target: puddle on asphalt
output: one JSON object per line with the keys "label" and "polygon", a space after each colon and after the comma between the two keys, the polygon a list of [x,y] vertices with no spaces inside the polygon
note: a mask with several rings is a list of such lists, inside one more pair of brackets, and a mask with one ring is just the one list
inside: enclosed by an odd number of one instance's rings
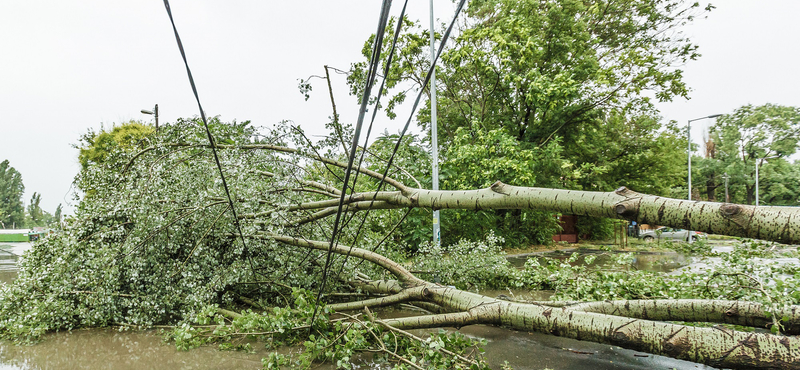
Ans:
{"label": "puddle on asphalt", "polygon": [[161,338],[156,332],[120,332],[110,329],[92,329],[61,333],[56,333],[46,336],[41,343],[29,346],[18,346],[7,343],[0,343],[0,370],[87,369],[216,369],[261,369],[261,358],[266,356],[266,351],[251,353],[220,351],[212,347],[199,348],[189,351],[178,351],[175,346],[162,342]]}
{"label": "puddle on asphalt", "polygon": [[[596,258],[590,266],[595,268],[614,267],[615,269],[626,268],[636,270],[640,270],[658,272],[670,272],[688,265],[693,262],[692,258],[676,252],[650,252],[644,251],[630,252],[602,251],[598,250],[576,249],[551,252],[541,252],[510,256],[507,258],[510,263],[516,267],[521,268],[529,258],[538,258],[544,264],[546,258],[565,261],[574,253],[579,253],[580,257],[571,264],[576,265],[586,264],[585,259],[588,255]],[[623,266],[615,265],[613,259],[613,255],[621,253],[630,253],[634,255],[632,263],[628,266]]]}

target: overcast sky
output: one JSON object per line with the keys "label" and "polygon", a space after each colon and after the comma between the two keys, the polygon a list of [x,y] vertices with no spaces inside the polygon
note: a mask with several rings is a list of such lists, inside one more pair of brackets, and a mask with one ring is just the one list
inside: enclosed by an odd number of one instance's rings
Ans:
{"label": "overcast sky", "polygon": [[[159,104],[161,123],[198,114],[162,0],[120,0],[28,1],[0,0],[0,160],[7,159],[23,176],[26,204],[34,191],[42,194],[42,207],[51,214],[60,202],[71,211],[70,184],[78,169],[77,150],[71,147],[88,128],[107,127],[133,119],[152,123],[152,117],[139,112]],[[307,103],[297,89],[298,79],[324,73],[323,64],[344,69],[359,58],[364,39],[375,30],[380,1],[376,0],[306,1],[203,0],[171,0],[171,6],[204,107],[210,116],[220,115],[222,120],[249,120],[266,127],[287,118],[314,134],[319,134],[331,111],[322,80],[315,80],[316,92]],[[800,106],[800,74],[797,70],[800,0],[718,0],[712,14],[683,30],[700,46],[701,58],[684,66],[685,80],[693,90],[690,99],[659,105],[665,120],[675,120],[684,125],[687,120],[718,113],[729,113],[741,105],[771,103]],[[335,76],[337,103],[344,120],[355,120],[358,102],[346,95],[344,76]],[[428,22],[428,0],[411,0],[409,16]],[[450,0],[436,0],[436,17],[448,21],[455,7]],[[401,122],[381,122],[378,130],[396,131]],[[700,139],[705,121],[693,123],[693,138]],[[398,14],[401,5],[398,1],[392,14]]]}

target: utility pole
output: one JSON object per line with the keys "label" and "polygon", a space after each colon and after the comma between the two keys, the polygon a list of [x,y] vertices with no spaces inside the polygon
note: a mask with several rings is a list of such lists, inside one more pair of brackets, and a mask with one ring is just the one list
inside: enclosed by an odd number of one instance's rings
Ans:
{"label": "utility pole", "polygon": [[[687,163],[688,173],[688,198],[687,198],[690,202],[692,199],[692,191],[691,168],[691,161],[692,151],[691,144],[692,146],[691,137],[691,122],[704,119],[708,119],[718,117],[722,114],[714,114],[709,116],[688,120],[687,131],[688,153],[687,157],[688,159]],[[691,244],[692,240],[691,235],[692,231],[688,230],[688,243]]]}
{"label": "utility pole", "polygon": [[[435,40],[434,25],[434,15],[433,0],[430,0],[430,43],[432,71],[430,83],[431,126],[432,164],[432,187],[434,191],[439,190],[439,171],[438,167],[437,112],[436,84],[435,73],[435,51],[434,44]],[[441,242],[440,225],[440,214],[439,210],[433,210],[433,243],[438,246]]]}

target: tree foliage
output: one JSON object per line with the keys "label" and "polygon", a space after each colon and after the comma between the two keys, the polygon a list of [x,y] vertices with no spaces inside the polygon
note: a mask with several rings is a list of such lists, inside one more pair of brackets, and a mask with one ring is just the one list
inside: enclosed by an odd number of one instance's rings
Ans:
{"label": "tree foliage", "polygon": [[128,151],[133,151],[142,149],[142,140],[156,131],[153,128],[147,125],[133,120],[122,124],[114,126],[108,131],[101,127],[100,131],[96,132],[92,129],[88,130],[80,139],[76,146],[80,151],[78,158],[79,162],[85,171],[90,165],[99,164],[109,160],[111,155]]}
{"label": "tree foliage", "polygon": [[642,95],[641,91],[652,90],[658,99],[664,101],[676,96],[685,96],[687,91],[679,70],[674,67],[697,57],[695,46],[672,30],[690,20],[696,11],[698,4],[686,6],[679,1],[538,1],[499,1],[473,1],[467,12],[466,27],[454,41],[453,46],[442,59],[442,124],[440,132],[444,137],[455,128],[476,123],[488,128],[501,127],[521,141],[540,144],[557,134],[569,142],[571,127],[596,123],[599,113],[620,111],[626,114],[650,111],[650,99]]}
{"label": "tree foliage", "polygon": [[22,200],[25,188],[23,184],[21,174],[11,166],[8,160],[0,161],[0,220],[5,226],[5,228],[11,228],[14,224],[18,227],[24,227],[25,221],[25,212]]}
{"label": "tree foliage", "polygon": [[[507,166],[521,168],[538,165],[539,186],[605,191],[621,186],[621,178],[629,179],[628,187],[654,194],[666,194],[685,175],[677,165],[681,152],[680,137],[674,127],[663,127],[653,108],[653,99],[664,101],[688,94],[679,66],[697,57],[696,46],[675,30],[704,12],[698,3],[686,4],[682,1],[602,1],[538,0],[516,1],[473,1],[460,20],[458,33],[448,44],[437,68],[438,136],[441,148],[443,177],[465,170],[463,177],[494,172],[499,166],[492,161],[492,167],[453,167],[466,135],[473,141],[502,133],[514,141],[523,154],[547,148],[558,157],[548,156],[561,166],[552,166],[539,157],[534,164],[521,161],[532,159],[509,158]],[[390,101],[385,108],[388,115],[394,118],[394,108],[412,89],[420,87],[429,64],[427,44],[429,33],[417,23],[404,20],[405,32],[398,42],[399,53],[387,76],[387,93]],[[353,94],[359,94],[365,76],[366,60],[352,64],[348,80]],[[487,212],[476,219],[501,219],[517,230],[527,217],[521,214]],[[512,243],[546,242],[545,238],[506,234],[501,229],[497,232]],[[531,172],[516,172],[517,175],[497,177],[513,185],[531,186],[528,180],[516,177],[532,176]],[[430,110],[428,106],[417,116],[424,131],[429,132]],[[361,51],[369,61],[373,40],[372,36]],[[441,216],[444,222],[451,218],[464,219],[463,214]],[[553,230],[547,226],[533,234],[547,235]],[[443,180],[443,189],[460,189],[449,184]],[[465,230],[462,222],[455,230]],[[471,228],[480,228],[476,221]]]}
{"label": "tree foliage", "polygon": [[34,192],[27,207],[27,225],[31,227],[36,226],[44,226],[47,221],[52,217],[40,208],[41,197],[41,193]]}
{"label": "tree foliage", "polygon": [[759,168],[761,185],[767,191],[766,204],[781,205],[796,205],[800,195],[792,181],[796,176],[796,165],[788,163],[788,157],[796,153],[800,142],[800,108],[770,104],[760,106],[746,105],[718,118],[716,124],[710,128],[707,158],[697,160],[698,181],[706,181],[706,184],[697,183],[692,185],[706,187],[706,196],[712,199],[724,199],[724,177],[726,173],[729,178],[729,192],[732,202],[755,204],[755,179],[756,167]]}

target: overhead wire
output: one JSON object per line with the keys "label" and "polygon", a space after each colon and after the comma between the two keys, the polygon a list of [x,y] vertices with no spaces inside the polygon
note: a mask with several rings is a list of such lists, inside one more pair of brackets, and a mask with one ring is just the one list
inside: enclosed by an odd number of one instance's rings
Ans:
{"label": "overhead wire", "polygon": [[[234,222],[241,239],[245,251],[247,251],[247,246],[246,242],[230,192],[216,149],[216,145],[212,134],[208,125],[206,116],[201,104],[194,79],[189,66],[184,48],[176,26],[174,20],[168,0],[164,0],[164,4],[172,26],[177,44],[181,54],[187,73],[190,84],[199,109],[201,118],[205,129],[217,168],[219,172],[232,214]],[[252,260],[248,257],[251,269],[255,274],[256,270],[253,267]]]}
{"label": "overhead wire", "polygon": [[[425,89],[429,82],[430,82],[431,76],[435,68],[436,64],[442,53],[445,45],[461,11],[467,0],[460,0],[455,12],[453,18],[442,37],[438,50],[425,77],[424,81],[415,101],[406,123],[396,143],[382,176],[383,178],[376,191],[376,195],[379,192],[381,187],[385,182],[388,172],[392,165],[394,158],[405,135],[409,127]],[[431,86],[431,88],[435,88],[435,86]]]}
{"label": "overhead wire", "polygon": [[[380,105],[380,101],[387,79],[383,78],[377,94],[370,122],[364,142],[363,150],[362,150],[357,167],[360,168],[363,163],[367,146]],[[405,16],[408,0],[405,0],[397,24],[389,53],[384,70],[384,76],[388,76],[394,56],[397,44]],[[353,239],[357,240],[366,221],[369,213],[369,208],[363,216],[354,236]],[[349,258],[351,249],[355,243],[351,243],[351,247],[342,263],[338,273],[344,269],[346,263]],[[351,222],[356,216],[354,212],[345,222],[343,228]],[[355,189],[355,184],[360,174],[357,172],[355,175],[353,189]]]}
{"label": "overhead wire", "polygon": [[366,80],[366,85],[362,96],[362,100],[355,129],[351,148],[345,173],[345,177],[332,232],[324,266],[323,269],[321,285],[317,295],[315,309],[313,313],[310,328],[313,326],[327,280],[328,272],[330,268],[332,251],[337,240],[338,230],[344,203],[356,154],[356,150],[358,147],[360,135],[371,92],[376,76],[379,63],[385,28],[389,17],[389,11],[391,7],[391,0],[384,0],[382,4],[373,51]]}
{"label": "overhead wire", "polygon": [[[453,18],[443,36],[438,50],[427,73],[405,125],[397,140],[394,148],[383,173],[382,178],[377,187],[375,192],[376,196],[385,183],[385,180],[392,165],[394,158],[405,135],[409,127],[422,96],[425,88],[429,83],[436,64],[443,50],[447,40],[466,1],[467,0],[461,0],[454,14]],[[357,230],[355,239],[357,238],[366,220],[370,210],[367,208],[363,215],[361,222]],[[349,252],[339,269],[340,273],[344,268],[345,264],[349,256]],[[374,121],[378,108],[377,102],[372,119]],[[386,69],[385,76],[388,76],[390,62],[388,62]],[[399,33],[402,16],[398,23],[398,27],[397,32]],[[378,98],[379,99],[384,85],[382,83]],[[355,216],[355,214],[350,217],[351,221]],[[393,44],[392,52],[395,50]],[[364,147],[366,152],[366,141]],[[363,160],[364,151],[361,158]],[[371,122],[370,129],[373,126]],[[430,87],[435,89],[435,86]]]}

